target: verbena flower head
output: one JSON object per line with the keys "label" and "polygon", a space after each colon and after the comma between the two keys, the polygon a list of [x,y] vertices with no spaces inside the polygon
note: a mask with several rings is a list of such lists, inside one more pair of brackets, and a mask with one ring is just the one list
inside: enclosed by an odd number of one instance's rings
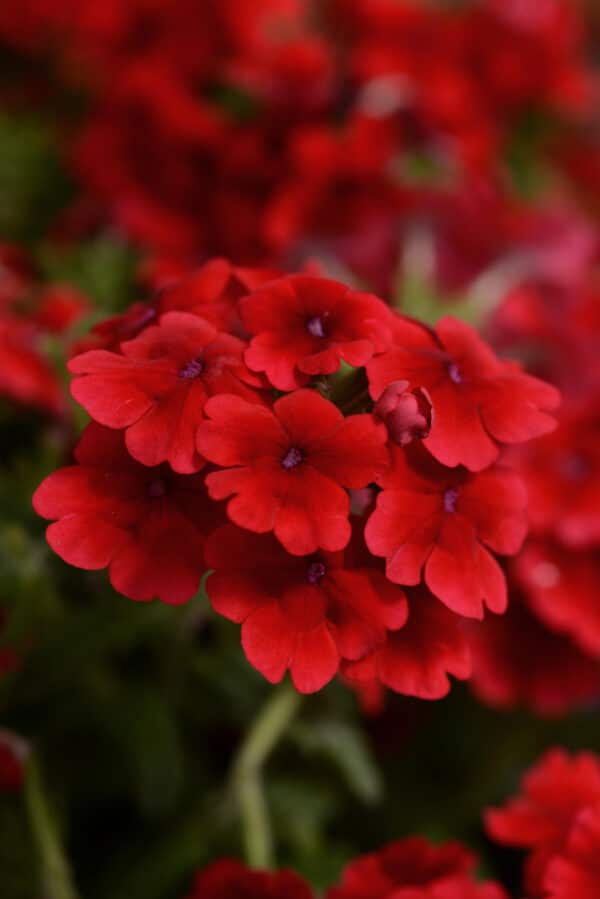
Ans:
{"label": "verbena flower head", "polygon": [[241,625],[242,646],[251,664],[275,683],[289,670],[298,691],[318,691],[338,673],[364,690],[379,685],[422,698],[442,697],[450,687],[449,677],[468,678],[473,664],[464,620],[506,610],[506,580],[495,556],[517,553],[526,534],[525,494],[521,480],[500,456],[505,446],[550,430],[558,392],[512,363],[499,359],[471,327],[446,317],[436,329],[396,314],[378,298],[315,274],[277,276],[264,270],[240,269],[216,259],[95,331],[95,347],[71,359],[72,393],[93,418],[75,452],[75,464],[50,475],[34,495],[35,509],[50,521],[48,542],[65,561],[86,569],[108,568],[114,588],[135,600],[189,601],[208,570],[207,589],[214,611]]}

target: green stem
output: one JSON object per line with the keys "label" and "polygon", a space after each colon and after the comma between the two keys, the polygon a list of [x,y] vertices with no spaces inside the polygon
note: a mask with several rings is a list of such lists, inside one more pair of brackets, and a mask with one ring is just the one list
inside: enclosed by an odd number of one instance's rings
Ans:
{"label": "green stem", "polygon": [[239,803],[247,863],[253,867],[269,869],[275,865],[272,833],[262,780],[262,772],[266,761],[297,711],[301,698],[290,682],[284,682],[271,696],[252,725],[237,754],[232,771],[232,784]]}
{"label": "green stem", "polygon": [[27,772],[25,788],[25,796],[32,829],[38,852],[42,893],[43,899],[79,899],[74,885],[69,865],[59,838],[54,820],[45,797],[38,767],[34,758],[30,757],[27,763]]}

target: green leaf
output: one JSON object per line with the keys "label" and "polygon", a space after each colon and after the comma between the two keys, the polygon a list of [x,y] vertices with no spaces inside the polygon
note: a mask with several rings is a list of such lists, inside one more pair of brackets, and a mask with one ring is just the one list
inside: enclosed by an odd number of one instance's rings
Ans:
{"label": "green leaf", "polygon": [[333,762],[344,777],[349,787],[359,799],[368,804],[377,803],[382,798],[383,788],[381,776],[367,742],[362,732],[348,723],[340,721],[313,721],[297,723],[292,729],[291,736],[305,753],[325,755]]}

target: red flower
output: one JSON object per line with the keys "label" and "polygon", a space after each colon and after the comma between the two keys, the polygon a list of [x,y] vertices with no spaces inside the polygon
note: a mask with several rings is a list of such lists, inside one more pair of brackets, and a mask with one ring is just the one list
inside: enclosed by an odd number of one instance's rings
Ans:
{"label": "red flower", "polygon": [[544,880],[544,884],[548,899],[597,899],[600,894],[600,803],[581,811],[575,820],[564,851],[550,862]]}
{"label": "red flower", "polygon": [[276,273],[268,269],[251,269],[234,266],[225,259],[218,258],[209,261],[191,275],[165,288],[160,297],[160,308],[162,312],[173,311],[188,312],[203,318],[220,330],[242,332],[239,310],[239,300],[264,283],[276,277]]}
{"label": "red flower", "polygon": [[384,643],[361,660],[344,662],[342,666],[344,677],[359,689],[376,684],[380,684],[400,693],[430,700],[441,698],[450,691],[449,673],[459,679],[467,679],[471,673],[471,657],[468,642],[461,627],[459,619],[438,602],[423,587],[407,591],[409,603],[408,621],[402,629],[388,634]]}
{"label": "red flower", "polygon": [[486,828],[491,837],[502,844],[531,850],[527,868],[527,891],[533,895],[542,894],[544,873],[550,857],[562,851],[578,812],[585,807],[600,801],[600,762],[592,753],[583,753],[570,757],[562,749],[555,749],[545,754],[521,781],[521,794],[510,800],[503,808],[489,809],[485,815]]}
{"label": "red flower", "polygon": [[481,701],[496,708],[509,709],[520,706],[533,710],[536,714],[548,716],[563,715],[575,707],[591,702],[600,696],[600,666],[597,661],[583,654],[568,638],[549,629],[516,596],[511,598],[506,614],[487,618],[484,622],[474,624],[468,628],[468,638],[473,658],[473,671],[469,686]]}
{"label": "red flower", "polygon": [[390,343],[390,312],[382,301],[370,294],[356,292],[337,282],[314,276],[294,275],[274,281],[242,300],[240,305],[244,326],[254,336],[246,353],[246,362],[252,370],[265,372],[270,382],[280,390],[290,390],[307,384],[311,376],[334,373],[339,369],[342,359],[352,366],[363,366],[377,352],[382,352]]}
{"label": "red flower", "polygon": [[172,473],[168,467],[148,468],[137,463],[127,454],[122,433],[90,423],[74,452],[77,464],[54,472],[39,486],[33,497],[34,509],[44,518],[57,520],[47,528],[47,538],[50,545],[59,556],[71,565],[91,571],[109,567],[110,580],[115,589],[134,600],[147,601],[155,597],[172,604],[184,603],[195,594],[205,570],[203,549],[206,533],[216,518],[199,476],[183,478]]}
{"label": "red flower", "polygon": [[239,394],[250,400],[259,397],[250,385],[259,385],[257,378],[249,373],[243,361],[244,343],[233,336],[216,332],[214,325],[187,313],[171,312],[161,316],[159,324],[148,327],[136,338],[121,344],[121,354],[100,350],[93,350],[71,359],[69,370],[78,376],[72,383],[72,395],[97,422],[112,428],[125,428],[127,449],[135,459],[150,467],[166,461],[179,473],[191,473],[201,468],[205,462],[196,452],[195,431],[203,416],[203,410],[207,397],[222,392]]}
{"label": "red flower", "polygon": [[219,860],[196,874],[192,891],[184,899],[313,899],[313,893],[307,884],[294,872],[285,870],[273,873],[247,869],[241,862],[233,860]]}
{"label": "red flower", "polygon": [[352,862],[345,868],[340,886],[334,887],[327,892],[327,899],[506,899],[505,893],[499,886],[490,883],[477,885],[473,875],[475,858],[458,843],[450,843],[440,846],[434,846],[421,837],[414,837],[392,843],[380,850],[363,856]]}
{"label": "red flower", "polygon": [[13,402],[38,408],[56,415],[64,411],[65,402],[60,385],[55,374],[47,361],[38,350],[38,336],[34,327],[24,319],[3,316],[0,320],[0,398],[5,397]]}
{"label": "red flower", "polygon": [[475,475],[463,468],[449,469],[442,466],[418,445],[404,450],[392,445],[392,465],[377,481],[383,488],[365,531],[367,545],[374,555],[386,558],[388,578],[397,584],[418,585],[422,575],[431,592],[456,613],[475,618],[483,618],[484,604],[494,612],[504,612],[506,605],[506,587],[504,575],[488,549],[505,554],[517,553],[526,534],[525,494],[522,482],[513,472],[497,466]]}
{"label": "red flower", "polygon": [[580,399],[576,407],[561,414],[558,430],[526,447],[520,455],[519,470],[526,481],[529,498],[529,514],[534,528],[539,532],[551,533],[560,541],[575,548],[590,546],[600,542],[600,417],[597,397],[592,394],[583,404]]}
{"label": "red flower", "polygon": [[198,450],[204,457],[226,469],[208,475],[206,481],[210,496],[218,501],[234,494],[227,507],[229,518],[240,526],[259,533],[273,531],[285,548],[294,555],[310,554],[320,548],[330,551],[342,550],[350,540],[349,497],[343,487],[356,489],[368,485],[385,467],[387,462],[386,431],[369,415],[356,415],[345,419],[335,406],[311,390],[301,390],[277,400],[272,410],[246,402],[239,397],[222,395],[208,401],[204,410],[210,420],[200,425],[197,436]]}
{"label": "red flower", "polygon": [[92,349],[103,349],[118,352],[122,343],[136,337],[149,325],[155,322],[159,314],[157,304],[139,301],[132,304],[126,311],[121,314],[110,317],[94,325],[89,335],[81,340],[76,342],[72,350],[73,355]]}
{"label": "red flower", "polygon": [[242,643],[249,662],[271,682],[280,682],[288,667],[297,690],[304,693],[318,691],[336,674],[341,658],[357,660],[385,641],[387,630],[401,628],[406,620],[406,602],[403,591],[388,582],[382,572],[355,564],[351,547],[344,553],[321,552],[302,557],[289,555],[272,535],[255,535],[228,524],[215,532],[207,543],[206,556],[208,567],[216,569],[207,580],[207,590],[214,609],[231,620],[242,623]]}
{"label": "red flower", "polygon": [[600,592],[600,559],[596,550],[577,551],[567,550],[552,542],[530,541],[514,561],[513,570],[534,611],[547,626],[560,633],[570,636],[582,651],[600,659],[600,609],[598,599]]}
{"label": "red flower", "polygon": [[440,321],[434,332],[408,319],[398,319],[394,329],[394,346],[382,355],[371,360],[367,367],[371,394],[377,400],[391,382],[406,379],[410,389],[425,388],[431,398],[433,413],[431,431],[423,443],[441,463],[450,466],[463,465],[473,471],[484,469],[496,460],[501,444],[521,442],[549,431],[554,427],[554,420],[546,413],[558,405],[559,395],[555,388],[522,372],[517,364],[498,359],[473,328],[448,316]]}

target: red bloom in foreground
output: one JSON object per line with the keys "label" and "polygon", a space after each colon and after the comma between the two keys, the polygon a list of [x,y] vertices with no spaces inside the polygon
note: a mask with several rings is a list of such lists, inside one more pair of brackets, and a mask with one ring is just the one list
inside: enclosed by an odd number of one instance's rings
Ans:
{"label": "red bloom in foreground", "polygon": [[474,472],[484,469],[497,459],[500,445],[522,442],[551,430],[556,422],[547,413],[559,404],[559,394],[555,388],[522,372],[517,364],[498,359],[473,328],[463,322],[447,317],[439,321],[435,331],[408,319],[398,319],[394,326],[394,339],[392,348],[368,362],[367,370],[372,397],[377,401],[391,382],[407,379],[410,390],[425,388],[431,399],[433,414],[430,433],[424,442],[429,451],[442,463],[449,466],[463,465]]}
{"label": "red bloom in foreground", "polygon": [[474,878],[475,858],[458,843],[449,843],[436,847],[420,837],[413,837],[393,843],[376,852],[365,855],[350,863],[343,872],[341,885],[330,889],[327,894],[327,899],[507,899],[502,888],[493,883],[477,884]]}
{"label": "red bloom in foreground", "polygon": [[403,592],[387,580],[382,572],[353,564],[352,551],[332,553],[322,552],[302,557],[289,555],[272,535],[251,534],[232,525],[227,525],[214,533],[207,543],[206,560],[209,567],[215,569],[207,580],[207,590],[213,609],[231,620],[242,623],[242,643],[249,662],[271,682],[279,682],[289,667],[294,684],[300,692],[307,693],[321,689],[337,672],[341,658],[359,659],[385,641],[387,630],[401,628],[406,620],[406,602]]}
{"label": "red bloom in foreground", "polygon": [[512,472],[499,466],[474,474],[463,468],[449,469],[441,465],[419,445],[404,451],[393,445],[391,466],[377,481],[384,490],[378,495],[376,508],[367,523],[365,533],[367,545],[374,555],[385,557],[387,577],[395,583],[417,586],[423,573],[425,582],[432,593],[454,612],[468,617],[483,618],[484,604],[497,614],[505,611],[507,599],[504,574],[488,549],[505,554],[518,552],[526,533],[525,492],[521,480]]}
{"label": "red bloom in foreground", "polygon": [[228,469],[208,474],[206,481],[210,496],[218,500],[234,495],[226,507],[230,519],[240,526],[259,533],[273,531],[288,552],[297,555],[309,554],[320,548],[330,551],[342,550],[350,540],[349,497],[343,487],[358,489],[372,482],[387,464],[386,430],[369,415],[356,415],[345,419],[335,406],[312,390],[301,390],[279,399],[271,410],[233,396],[221,395],[208,401],[204,410],[209,420],[199,426],[197,438],[198,451],[207,459]]}
{"label": "red bloom in foreground", "polygon": [[533,895],[543,893],[543,878],[549,858],[563,850],[573,823],[580,810],[600,801],[600,762],[592,753],[583,753],[570,757],[563,750],[555,749],[544,755],[522,780],[520,795],[510,801],[502,808],[488,810],[485,816],[487,831],[491,837],[502,844],[532,850],[527,867],[527,891]]}
{"label": "red bloom in foreground", "polygon": [[408,589],[409,613],[408,620],[402,629],[388,633],[384,643],[360,661],[345,661],[342,666],[343,676],[360,690],[380,684],[400,693],[430,700],[441,698],[450,691],[449,673],[459,679],[467,679],[471,673],[471,656],[468,642],[462,629],[460,620],[435,599],[425,588],[420,587],[413,590]]}
{"label": "red bloom in foreground", "polygon": [[391,313],[382,301],[373,295],[354,291],[340,283],[315,276],[293,275],[272,282],[240,302],[243,324],[254,337],[246,354],[246,362],[252,370],[265,372],[270,382],[279,390],[292,390],[307,384],[311,376],[332,374],[338,370],[342,359],[350,365],[358,367],[366,364],[373,355],[386,349],[391,341],[390,325]]}
{"label": "red bloom in foreground", "polygon": [[73,396],[97,422],[112,428],[126,428],[126,445],[131,455],[145,465],[154,466],[166,461],[179,473],[191,473],[200,469],[205,462],[196,452],[195,431],[203,416],[203,410],[207,397],[216,393],[235,393],[251,401],[258,396],[250,385],[258,386],[259,382],[247,369],[243,361],[244,342],[232,336],[217,332],[211,324],[188,313],[170,312],[161,317],[159,324],[148,327],[136,338],[121,344],[121,354],[95,349],[72,359],[68,368],[77,376],[71,387]]}
{"label": "red bloom in foreground", "polygon": [[575,820],[564,851],[550,863],[543,881],[548,899],[597,899],[600,895],[600,803],[581,811]]}
{"label": "red bloom in foreground", "polygon": [[47,528],[47,539],[53,550],[70,565],[89,570],[98,570],[108,566],[111,583],[116,590],[134,600],[147,601],[155,597],[172,604],[184,603],[196,593],[205,570],[203,550],[206,532],[216,517],[199,476],[180,477],[172,473],[168,466],[149,468],[138,463],[127,454],[122,433],[91,423],[85,431],[75,451],[76,465],[60,469],[45,479],[34,494],[33,505],[38,514],[47,519],[58,519]]}
{"label": "red bloom in foreground", "polygon": [[286,870],[274,873],[252,870],[235,860],[219,860],[196,874],[192,890],[184,899],[313,899],[312,889],[295,873]]}

